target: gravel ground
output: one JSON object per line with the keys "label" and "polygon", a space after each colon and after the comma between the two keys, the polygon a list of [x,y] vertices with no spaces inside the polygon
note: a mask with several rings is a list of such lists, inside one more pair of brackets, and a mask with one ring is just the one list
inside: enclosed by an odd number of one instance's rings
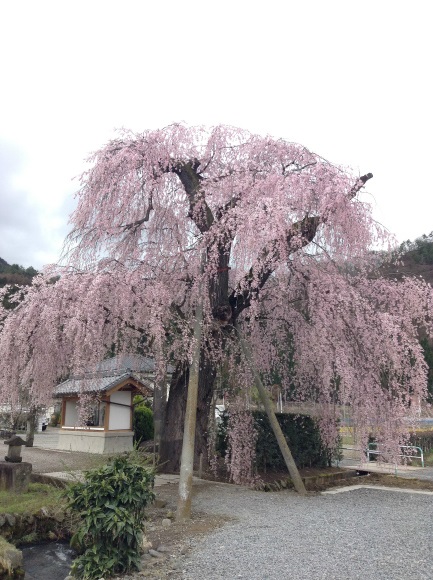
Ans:
{"label": "gravel ground", "polygon": [[303,498],[292,492],[262,493],[226,485],[213,485],[198,491],[194,501],[194,508],[209,513],[228,515],[237,519],[201,540],[192,540],[190,555],[184,560],[179,577],[189,580],[202,580],[243,578],[250,580],[303,580],[355,580],[421,580],[433,578],[432,524],[433,508],[433,497],[429,495],[367,489],[359,489],[335,495],[313,495]]}
{"label": "gravel ground", "polygon": [[[428,495],[371,489],[357,489],[335,495],[312,494],[304,498],[291,491],[271,493],[256,492],[240,487],[224,484],[196,485],[192,509],[207,514],[205,518],[210,524],[213,515],[232,519],[216,531],[212,531],[212,525],[203,525],[203,534],[183,534],[182,541],[189,548],[186,555],[170,556],[166,563],[165,572],[154,570],[152,578],[181,578],[185,580],[231,580],[237,578],[252,580],[431,580],[433,576],[433,548],[432,544],[433,496]],[[32,462],[34,471],[43,473],[89,468],[101,463],[101,457],[88,454],[51,451],[40,448],[22,448],[23,460]],[[48,443],[52,439],[40,435],[41,444]],[[147,572],[130,577],[142,578]]]}

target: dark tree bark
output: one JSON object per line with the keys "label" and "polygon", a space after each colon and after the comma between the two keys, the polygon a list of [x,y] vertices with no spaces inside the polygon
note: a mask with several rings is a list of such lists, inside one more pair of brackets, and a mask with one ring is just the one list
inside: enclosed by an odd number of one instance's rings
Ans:
{"label": "dark tree bark", "polygon": [[166,375],[159,384],[155,386],[153,401],[154,432],[155,450],[159,453],[160,448],[166,409],[167,393]]}
{"label": "dark tree bark", "polygon": [[[177,365],[171,381],[169,399],[167,403],[166,413],[160,452],[160,459],[161,469],[165,472],[179,472],[186,404],[189,371],[187,365]],[[213,364],[202,354],[200,365],[199,385],[197,409],[197,418],[195,442],[195,465],[198,465],[199,457],[202,453],[205,466],[208,460],[207,436],[209,413],[215,383],[216,371]]]}
{"label": "dark tree bark", "polygon": [[184,423],[187,393],[188,375],[188,370],[186,366],[182,364],[177,364],[170,383],[169,397],[167,403],[164,424],[162,431],[161,445],[159,450],[160,468],[165,472],[175,472],[179,470],[179,465],[182,446],[183,427]]}
{"label": "dark tree bark", "polygon": [[34,436],[37,429],[38,412],[37,409],[32,408],[29,413],[27,421],[26,445],[26,447],[33,447],[34,441]]}

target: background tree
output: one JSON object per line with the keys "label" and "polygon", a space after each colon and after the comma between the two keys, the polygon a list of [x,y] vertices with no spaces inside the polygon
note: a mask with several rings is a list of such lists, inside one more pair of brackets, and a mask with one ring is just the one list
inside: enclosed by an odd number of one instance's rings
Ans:
{"label": "background tree", "polygon": [[[32,266],[25,268],[17,264],[10,265],[2,258],[0,258],[0,289],[4,288],[1,301],[3,308],[10,310],[16,308],[24,297],[23,286],[28,286],[32,284],[32,279],[39,273]],[[32,401],[28,399],[26,390],[23,388],[19,389],[20,396],[19,407],[14,408],[11,418],[12,422],[20,416],[15,414],[20,410],[25,409],[27,427],[26,446],[33,446],[34,436],[38,426],[38,417],[44,409],[32,407]]]}
{"label": "background tree", "polygon": [[14,308],[20,299],[20,290],[21,286],[30,285],[34,276],[38,273],[32,266],[26,269],[16,264],[9,265],[3,258],[0,258],[0,288],[8,287],[7,293],[3,295],[2,302],[3,307],[10,309]]}
{"label": "background tree", "polygon": [[[154,354],[161,377],[168,359],[175,365],[167,408],[161,454],[167,469],[177,469],[180,456],[189,362],[193,348],[192,332],[199,286],[204,287],[196,450],[206,454],[208,416],[217,370],[222,363],[245,387],[252,382],[251,371],[243,359],[232,326],[237,323],[251,345],[254,363],[265,382],[277,372],[284,385],[295,384],[297,397],[321,403],[323,431],[330,441],[335,435],[335,405],[350,405],[363,437],[373,423],[380,421],[382,439],[395,446],[407,427],[402,417],[414,413],[425,394],[426,369],[415,325],[422,323],[430,334],[431,326],[426,314],[431,306],[431,290],[419,280],[396,281],[376,277],[377,262],[369,251],[373,244],[390,244],[389,236],[372,218],[370,206],[360,200],[358,193],[372,175],[358,177],[294,143],[251,134],[232,127],[201,128],[175,125],[141,134],[124,133],[91,156],[92,167],[82,177],[77,209],[71,219],[73,228],[66,245],[65,266],[35,279],[22,306],[5,318],[0,341],[0,383],[4,393],[23,380],[31,381],[37,399],[44,398],[61,375],[87,367],[111,350],[147,349]],[[276,345],[285,343],[290,334],[294,350],[283,357]],[[200,275],[200,254],[206,252],[206,270]],[[54,285],[47,281],[55,274],[62,276]],[[388,378],[386,385],[381,381],[385,371]]]}

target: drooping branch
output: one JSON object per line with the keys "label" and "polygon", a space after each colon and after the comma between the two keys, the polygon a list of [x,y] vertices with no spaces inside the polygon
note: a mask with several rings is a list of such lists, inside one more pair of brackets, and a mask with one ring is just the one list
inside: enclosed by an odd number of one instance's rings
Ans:
{"label": "drooping branch", "polygon": [[[232,317],[235,321],[242,311],[250,306],[252,298],[257,295],[266,283],[275,268],[275,263],[280,257],[280,240],[274,240],[268,247],[263,249],[255,265],[251,267],[248,273],[243,280],[232,293],[229,298],[229,303],[232,308]],[[328,219],[329,215],[307,217],[302,220],[292,225],[285,242],[288,253],[299,250],[309,244],[314,238],[320,224],[325,223]],[[353,199],[363,186],[373,177],[373,173],[368,173],[360,177],[347,195],[348,199]]]}
{"label": "drooping branch", "polygon": [[240,193],[239,195],[235,195],[231,197],[229,201],[225,204],[223,206],[219,207],[216,213],[216,218],[219,219],[226,214],[229,210],[234,208],[237,204],[241,198]]}
{"label": "drooping branch", "polygon": [[306,489],[298,469],[277,418],[267,390],[264,385],[261,377],[254,363],[253,356],[249,344],[238,328],[237,329],[238,335],[242,351],[252,371],[254,377],[255,385],[259,393],[260,398],[267,414],[270,424],[278,443],[279,448],[283,457],[296,491],[301,495],[306,495]]}
{"label": "drooping branch", "polygon": [[143,223],[149,221],[151,211],[154,209],[152,195],[149,195],[147,208],[146,211],[145,216],[141,219],[124,225],[124,229],[125,231],[129,230],[133,230],[134,233]]}

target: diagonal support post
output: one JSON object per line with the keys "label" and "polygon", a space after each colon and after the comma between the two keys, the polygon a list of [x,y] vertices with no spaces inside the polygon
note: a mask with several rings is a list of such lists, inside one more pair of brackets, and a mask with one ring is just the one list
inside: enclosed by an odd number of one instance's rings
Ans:
{"label": "diagonal support post", "polygon": [[274,433],[296,491],[303,496],[307,493],[305,486],[283,433],[279,424],[267,391],[263,384],[259,373],[254,363],[249,344],[237,328],[238,335],[243,353],[253,373],[254,380]]}

